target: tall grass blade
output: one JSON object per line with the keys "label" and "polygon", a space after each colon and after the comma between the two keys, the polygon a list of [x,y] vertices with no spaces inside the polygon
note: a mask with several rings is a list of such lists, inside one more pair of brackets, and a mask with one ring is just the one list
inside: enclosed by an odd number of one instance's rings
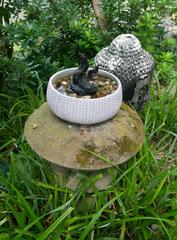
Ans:
{"label": "tall grass blade", "polygon": [[73,209],[71,206],[67,211],[62,214],[55,222],[51,225],[50,226],[47,230],[40,235],[36,240],[44,240],[58,227],[62,222],[73,210]]}
{"label": "tall grass blade", "polygon": [[96,213],[91,221],[86,228],[82,233],[80,237],[80,240],[84,240],[89,233],[93,228],[96,223],[96,222],[104,210],[109,206],[114,203],[114,201],[122,195],[125,193],[123,192],[121,193],[117,196],[112,199],[108,202]]}

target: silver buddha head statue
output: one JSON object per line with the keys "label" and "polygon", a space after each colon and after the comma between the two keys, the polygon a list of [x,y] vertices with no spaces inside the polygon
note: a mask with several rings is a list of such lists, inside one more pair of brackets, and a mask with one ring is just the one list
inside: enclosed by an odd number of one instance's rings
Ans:
{"label": "silver buddha head statue", "polygon": [[140,43],[138,39],[134,35],[130,34],[121,34],[113,40],[111,44],[107,47],[103,49],[96,55],[95,60],[95,64],[99,66],[99,68],[107,71],[112,73],[117,76],[120,80],[122,84],[123,92],[123,100],[130,103],[132,105],[138,110],[144,105],[146,101],[150,99],[149,88],[151,81],[154,64],[153,57],[146,51],[142,48]]}

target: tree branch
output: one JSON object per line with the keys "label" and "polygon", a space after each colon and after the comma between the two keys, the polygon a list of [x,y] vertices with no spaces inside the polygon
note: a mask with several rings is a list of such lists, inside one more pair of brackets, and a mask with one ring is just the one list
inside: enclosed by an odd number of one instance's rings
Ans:
{"label": "tree branch", "polygon": [[95,15],[97,19],[98,26],[99,26],[101,30],[104,30],[105,28],[105,20],[102,10],[101,6],[102,2],[101,0],[92,0],[93,10],[94,8]]}

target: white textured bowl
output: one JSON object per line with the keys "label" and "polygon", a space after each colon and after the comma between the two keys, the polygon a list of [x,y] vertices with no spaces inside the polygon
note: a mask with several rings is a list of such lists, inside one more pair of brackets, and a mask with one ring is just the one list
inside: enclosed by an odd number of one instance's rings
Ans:
{"label": "white textured bowl", "polygon": [[56,90],[53,86],[53,84],[57,79],[72,75],[77,68],[70,68],[58,72],[51,76],[48,84],[47,91],[47,100],[49,107],[54,113],[56,115],[60,118],[67,121],[82,124],[93,124],[105,121],[111,118],[119,111],[122,101],[122,87],[121,83],[117,77],[112,74],[107,72],[103,70],[98,70],[98,74],[117,81],[118,83],[118,87],[116,91],[111,94],[107,95],[108,96],[92,99],[85,99],[72,97],[64,95]]}

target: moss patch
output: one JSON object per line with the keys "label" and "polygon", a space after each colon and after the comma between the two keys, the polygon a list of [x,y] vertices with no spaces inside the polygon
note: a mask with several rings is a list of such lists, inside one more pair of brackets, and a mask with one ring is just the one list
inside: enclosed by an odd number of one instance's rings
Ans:
{"label": "moss patch", "polygon": [[119,148],[119,154],[122,155],[128,152],[131,152],[132,153],[137,151],[138,149],[138,145],[131,140],[128,136],[123,136],[121,143],[118,144]]}

